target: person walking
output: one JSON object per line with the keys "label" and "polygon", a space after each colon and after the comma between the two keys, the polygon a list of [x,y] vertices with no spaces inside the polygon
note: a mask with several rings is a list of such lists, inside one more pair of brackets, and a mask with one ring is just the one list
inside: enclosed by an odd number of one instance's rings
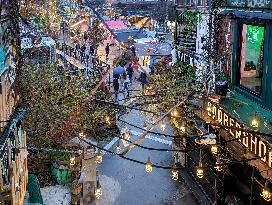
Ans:
{"label": "person walking", "polygon": [[119,100],[118,99],[119,85],[119,80],[116,78],[114,78],[113,81],[113,85],[115,96],[115,101]]}
{"label": "person walking", "polygon": [[131,85],[132,83],[132,78],[134,70],[133,69],[131,65],[131,63],[130,63],[127,69],[127,71],[129,78]]}
{"label": "person walking", "polygon": [[108,42],[105,48],[106,56],[106,61],[108,59],[109,51],[109,44]]}
{"label": "person walking", "polygon": [[147,84],[147,76],[145,72],[141,72],[140,77],[140,81],[142,85],[142,92],[144,92],[145,85]]}

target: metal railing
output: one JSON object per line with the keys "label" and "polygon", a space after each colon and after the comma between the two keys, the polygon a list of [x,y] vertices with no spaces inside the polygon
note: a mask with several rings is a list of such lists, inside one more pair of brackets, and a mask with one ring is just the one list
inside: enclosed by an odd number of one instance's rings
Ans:
{"label": "metal railing", "polygon": [[209,7],[210,3],[213,0],[176,0],[177,7],[193,7],[191,8],[198,7],[202,7],[204,8]]}
{"label": "metal railing", "polygon": [[241,8],[263,9],[272,9],[272,1],[270,0],[225,0],[225,2],[224,6],[226,7]]}

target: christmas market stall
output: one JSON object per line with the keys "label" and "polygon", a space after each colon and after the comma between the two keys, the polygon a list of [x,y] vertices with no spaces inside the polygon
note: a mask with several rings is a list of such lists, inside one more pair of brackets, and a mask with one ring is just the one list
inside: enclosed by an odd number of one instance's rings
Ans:
{"label": "christmas market stall", "polygon": [[172,47],[170,44],[166,43],[156,43],[152,41],[150,42],[141,42],[139,39],[135,45],[136,49],[136,53],[139,60],[140,65],[145,66],[149,66],[154,64],[162,60],[166,62],[171,62],[172,58],[172,53],[171,55]]}

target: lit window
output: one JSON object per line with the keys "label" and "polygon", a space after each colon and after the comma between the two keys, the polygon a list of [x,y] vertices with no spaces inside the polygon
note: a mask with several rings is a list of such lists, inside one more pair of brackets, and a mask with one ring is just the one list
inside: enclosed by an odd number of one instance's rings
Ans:
{"label": "lit window", "polygon": [[250,90],[257,95],[261,95],[261,90],[263,66],[263,61],[264,39],[264,27],[262,26],[242,24],[241,41],[240,61],[239,78],[239,84],[244,87]]}

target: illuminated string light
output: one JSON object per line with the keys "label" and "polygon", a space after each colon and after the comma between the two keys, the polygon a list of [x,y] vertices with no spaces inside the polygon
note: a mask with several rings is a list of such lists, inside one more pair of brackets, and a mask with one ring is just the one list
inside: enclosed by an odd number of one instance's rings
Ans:
{"label": "illuminated string light", "polygon": [[121,148],[119,140],[118,141],[116,145],[116,153],[119,154],[120,154]]}
{"label": "illuminated string light", "polygon": [[166,125],[165,120],[162,120],[161,124],[160,128],[161,126],[161,131],[165,131],[166,127]]}
{"label": "illuminated string light", "polygon": [[266,179],[265,185],[262,189],[262,191],[260,195],[265,201],[270,202],[272,199],[272,195],[268,186],[268,182]]}
{"label": "illuminated string light", "polygon": [[97,164],[101,164],[103,160],[103,157],[101,153],[99,152],[96,157],[95,160],[95,161]]}
{"label": "illuminated string light", "polygon": [[146,171],[149,175],[152,171],[152,164],[150,160],[150,157],[148,157],[148,160],[146,164]]}
{"label": "illuminated string light", "polygon": [[217,145],[212,145],[211,147],[211,151],[213,155],[217,155],[218,153],[218,149]]}
{"label": "illuminated string light", "polygon": [[95,197],[98,199],[102,196],[103,192],[102,194],[102,189],[100,184],[98,179],[97,181],[97,185],[95,191]]}
{"label": "illuminated string light", "polygon": [[171,171],[171,176],[174,181],[177,181],[179,177],[179,173],[177,169],[175,164],[174,163],[173,168]]}
{"label": "illuminated string light", "polygon": [[143,129],[146,130],[147,130],[147,124],[148,123],[144,122]]}
{"label": "illuminated string light", "polygon": [[216,171],[221,172],[223,171],[223,166],[221,165],[221,161],[219,156],[218,155],[215,165],[214,169],[215,167]]}
{"label": "illuminated string light", "polygon": [[70,166],[74,166],[76,162],[75,160],[75,156],[74,156],[70,158]]}

